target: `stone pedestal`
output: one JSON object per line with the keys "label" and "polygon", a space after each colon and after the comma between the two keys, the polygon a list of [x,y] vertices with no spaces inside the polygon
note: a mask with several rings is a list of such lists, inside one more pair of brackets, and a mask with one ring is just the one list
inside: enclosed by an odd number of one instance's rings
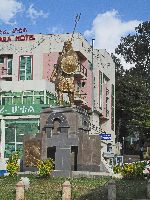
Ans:
{"label": "stone pedestal", "polygon": [[101,154],[100,149],[101,149],[99,136],[89,135],[89,131],[90,129],[89,125],[90,121],[89,120],[89,116],[84,113],[79,113],[76,108],[68,107],[55,107],[53,108],[48,108],[44,110],[41,114],[40,119],[40,128],[41,136],[39,137],[41,142],[40,155],[40,159],[52,158],[55,162],[55,170],[53,174],[56,176],[71,176],[71,171],[89,171],[96,172],[100,171],[100,164]]}
{"label": "stone pedestal", "polygon": [[25,200],[24,189],[24,185],[22,181],[19,181],[16,185],[16,200]]}

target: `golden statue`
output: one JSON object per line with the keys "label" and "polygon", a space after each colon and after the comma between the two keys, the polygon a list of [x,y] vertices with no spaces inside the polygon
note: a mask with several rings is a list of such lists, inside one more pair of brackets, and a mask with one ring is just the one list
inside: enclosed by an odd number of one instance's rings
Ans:
{"label": "golden statue", "polygon": [[64,42],[64,45],[62,53],[60,54],[58,58],[57,65],[54,66],[54,69],[50,78],[50,81],[54,83],[55,83],[55,88],[57,92],[58,103],[59,105],[63,105],[63,93],[68,93],[70,104],[71,105],[75,104],[74,103],[74,95],[75,91],[74,74],[75,72],[78,68],[79,63],[78,61],[78,57],[77,53],[73,50],[71,41],[67,40],[69,41]]}

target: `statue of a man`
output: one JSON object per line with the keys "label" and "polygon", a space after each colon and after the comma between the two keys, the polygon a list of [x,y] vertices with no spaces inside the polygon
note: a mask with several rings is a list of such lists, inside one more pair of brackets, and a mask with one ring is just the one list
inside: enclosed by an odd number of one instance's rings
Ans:
{"label": "statue of a man", "polygon": [[63,105],[63,93],[68,93],[70,104],[71,105],[75,104],[74,103],[74,96],[75,88],[74,77],[74,73],[77,69],[79,64],[78,60],[78,56],[76,52],[73,50],[71,41],[65,41],[64,44],[63,50],[59,57],[58,58],[57,65],[55,65],[54,69],[50,78],[50,81],[55,83],[55,87],[57,92],[58,102],[59,105]]}

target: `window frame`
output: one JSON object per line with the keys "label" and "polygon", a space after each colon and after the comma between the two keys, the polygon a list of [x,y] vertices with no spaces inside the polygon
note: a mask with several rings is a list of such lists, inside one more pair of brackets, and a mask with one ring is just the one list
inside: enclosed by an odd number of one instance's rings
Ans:
{"label": "window frame", "polygon": [[25,62],[25,69],[20,69],[21,65],[21,57],[26,57],[24,58],[31,57],[31,79],[28,80],[33,80],[33,55],[20,55],[19,58],[19,63],[18,76],[18,81],[22,80],[20,78],[20,71],[24,71],[25,73],[25,79],[23,80],[27,80],[27,59]]}
{"label": "window frame", "polygon": [[[12,66],[13,58],[9,58],[8,60],[7,58],[7,73],[8,75],[12,75]],[[10,60],[11,62],[11,70],[9,66],[8,64]],[[9,73],[9,71],[10,69],[11,71],[11,73]]]}
{"label": "window frame", "polygon": [[103,74],[99,69],[99,108],[102,109],[102,108],[103,104],[102,106],[103,102]]}

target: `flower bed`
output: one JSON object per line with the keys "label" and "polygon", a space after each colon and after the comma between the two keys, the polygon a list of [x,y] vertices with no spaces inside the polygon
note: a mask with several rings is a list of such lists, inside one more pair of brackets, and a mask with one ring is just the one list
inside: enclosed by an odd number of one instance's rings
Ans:
{"label": "flower bed", "polygon": [[144,161],[144,162],[127,163],[121,165],[119,164],[114,166],[113,170],[115,174],[120,174],[124,177],[123,178],[131,179],[138,178],[144,178],[145,176],[146,175],[150,173],[150,165],[148,160],[148,162]]}

